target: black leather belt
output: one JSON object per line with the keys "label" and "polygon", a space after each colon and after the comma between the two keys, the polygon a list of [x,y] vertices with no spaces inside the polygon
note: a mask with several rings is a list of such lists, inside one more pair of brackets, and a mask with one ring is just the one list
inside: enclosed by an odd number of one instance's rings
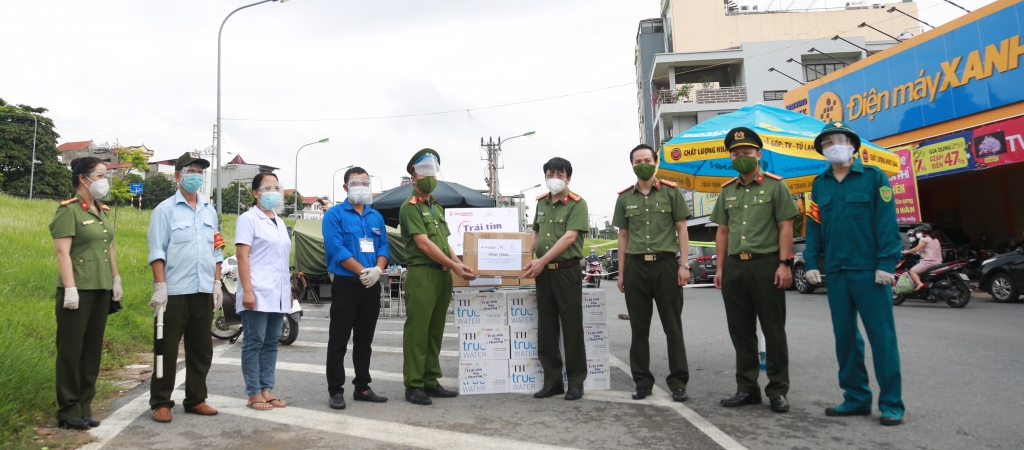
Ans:
{"label": "black leather belt", "polygon": [[414,265],[410,267],[425,267],[433,269],[442,271],[443,272],[449,272],[450,268],[447,267],[439,264],[425,264],[421,265]]}
{"label": "black leather belt", "polygon": [[742,252],[737,254],[729,254],[728,257],[733,259],[748,260],[772,256],[778,256],[778,253],[757,254],[751,253]]}
{"label": "black leather belt", "polygon": [[656,261],[666,260],[671,259],[675,259],[676,255],[675,253],[667,252],[651,254],[628,254],[628,257],[633,260],[649,262]]}
{"label": "black leather belt", "polygon": [[569,259],[571,260],[566,260],[554,263],[547,264],[545,267],[547,269],[552,270],[580,265],[581,260],[575,259]]}

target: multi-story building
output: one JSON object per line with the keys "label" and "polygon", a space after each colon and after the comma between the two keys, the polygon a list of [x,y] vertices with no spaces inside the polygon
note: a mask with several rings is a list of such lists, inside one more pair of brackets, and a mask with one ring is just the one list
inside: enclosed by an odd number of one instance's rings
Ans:
{"label": "multi-story building", "polygon": [[[66,165],[75,159],[85,157],[96,157],[103,161],[106,165],[118,165],[124,163],[118,157],[116,152],[120,147],[107,143],[96,144],[91,140],[87,141],[67,142],[56,147],[60,153],[61,162]],[[127,148],[131,150],[141,150],[147,159],[153,157],[155,151],[148,149],[144,144],[136,146],[128,146]]]}

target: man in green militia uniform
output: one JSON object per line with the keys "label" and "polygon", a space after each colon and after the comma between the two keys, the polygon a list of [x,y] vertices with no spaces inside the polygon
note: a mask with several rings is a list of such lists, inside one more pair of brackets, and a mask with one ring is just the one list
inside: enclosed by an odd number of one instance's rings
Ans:
{"label": "man in green militia uniform", "polygon": [[734,396],[720,401],[723,406],[732,407],[762,403],[758,381],[759,361],[756,325],[759,319],[766,342],[766,370],[769,382],[765,389],[773,412],[787,412],[790,406],[786,398],[789,389],[788,346],[785,331],[786,304],[785,291],[791,284],[793,220],[798,213],[787,184],[779,176],[761,171],[759,164],[763,142],[755,132],[745,127],[739,127],[729,131],[724,142],[732,160],[732,166],[741,176],[725,182],[709,220],[719,224],[716,241],[718,264],[715,286],[722,290],[730,334],[736,353],[737,392]]}
{"label": "man in green militia uniform", "polygon": [[[570,191],[567,186],[573,176],[570,161],[557,157],[544,164],[543,169],[550,194],[539,196],[533,227],[533,251],[537,258],[524,268],[524,278],[536,278],[538,309],[538,355],[544,371],[544,386],[533,396],[544,399],[565,392],[565,400],[577,400],[583,397],[583,384],[587,375],[587,360],[584,341],[582,302],[582,280],[580,263],[585,235],[589,228],[587,204],[580,196]],[[559,324],[564,334],[565,370],[568,381],[568,391],[563,390],[562,370],[563,362],[559,350]]]}
{"label": "man in green militia uniform", "polygon": [[403,341],[405,399],[417,405],[431,405],[430,397],[447,398],[456,397],[459,393],[444,389],[437,380],[442,376],[439,359],[447,310],[452,292],[451,271],[466,280],[475,278],[471,269],[462,263],[450,250],[447,238],[450,234],[443,209],[430,194],[437,185],[436,176],[439,169],[439,155],[433,149],[423,149],[416,153],[406,166],[414,184],[414,193],[400,208],[400,231],[407,254],[408,271],[405,287],[408,316],[405,323]]}
{"label": "man in green militia uniform", "polygon": [[638,182],[619,192],[613,215],[612,225],[618,227],[618,254],[627,256],[620,258],[618,287],[625,295],[632,333],[630,353],[630,366],[636,389],[632,397],[636,401],[646,398],[653,388],[655,380],[650,368],[649,335],[653,311],[652,300],[657,307],[667,341],[670,373],[666,380],[674,401],[684,402],[687,398],[686,387],[689,378],[681,318],[683,303],[682,287],[690,280],[689,263],[681,266],[676,259],[676,250],[683,256],[688,255],[687,221],[691,213],[676,183],[655,178],[659,159],[654,149],[641,143],[630,152],[630,159]]}

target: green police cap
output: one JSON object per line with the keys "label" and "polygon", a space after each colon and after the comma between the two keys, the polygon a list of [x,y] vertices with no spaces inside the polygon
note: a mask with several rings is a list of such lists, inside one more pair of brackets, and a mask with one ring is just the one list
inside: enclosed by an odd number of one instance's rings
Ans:
{"label": "green police cap", "polygon": [[752,146],[761,149],[763,146],[763,142],[756,132],[746,127],[736,127],[729,131],[724,140],[725,147],[728,150],[741,146]]}
{"label": "green police cap", "polygon": [[429,148],[425,148],[414,154],[407,164],[407,173],[413,174],[413,166],[424,156],[430,154],[437,158],[438,164],[440,164],[440,157],[438,153],[434,150]]}
{"label": "green police cap", "polygon": [[207,160],[201,158],[198,153],[194,152],[186,152],[177,159],[175,166],[175,170],[179,171],[183,168],[196,163],[203,165],[203,169],[210,167],[211,163]]}
{"label": "green police cap", "polygon": [[822,142],[824,136],[833,133],[842,133],[847,135],[851,140],[853,144],[855,153],[860,150],[861,143],[859,137],[856,132],[845,123],[838,121],[836,122],[827,123],[814,141],[814,148],[819,154],[823,153]]}

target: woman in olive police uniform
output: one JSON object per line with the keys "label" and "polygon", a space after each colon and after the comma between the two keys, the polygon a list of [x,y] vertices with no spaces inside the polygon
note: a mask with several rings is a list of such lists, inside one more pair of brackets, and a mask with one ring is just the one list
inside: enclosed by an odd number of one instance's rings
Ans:
{"label": "woman in olive police uniform", "polygon": [[92,418],[91,405],[100,366],[103,336],[112,301],[119,302],[123,293],[115,259],[113,243],[114,233],[106,214],[107,207],[99,203],[98,199],[106,196],[109,190],[105,165],[97,158],[90,157],[72,160],[72,184],[76,191],[76,197],[61,202],[49,227],[54,241],[59,271],[56,299],[57,338],[56,379],[59,426],[82,430],[99,426],[100,422]]}

